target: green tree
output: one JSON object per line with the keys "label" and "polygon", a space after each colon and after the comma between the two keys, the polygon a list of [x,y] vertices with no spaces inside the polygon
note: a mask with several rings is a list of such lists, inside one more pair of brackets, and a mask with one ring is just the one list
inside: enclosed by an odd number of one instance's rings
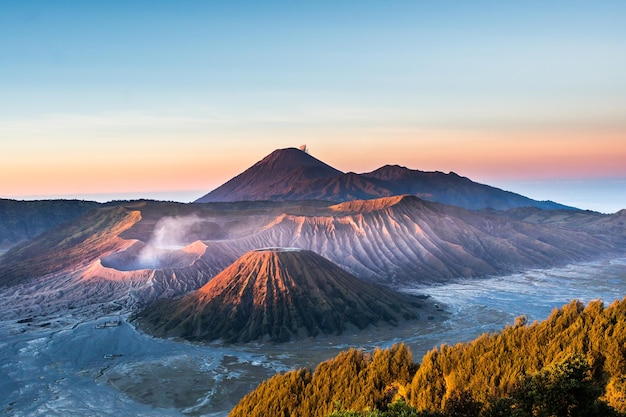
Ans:
{"label": "green tree", "polygon": [[401,400],[393,403],[388,406],[386,411],[384,414],[385,417],[420,417],[416,410],[405,403],[405,402]]}
{"label": "green tree", "polygon": [[446,417],[478,417],[482,408],[482,403],[474,399],[471,392],[464,390],[454,392],[446,401],[443,412]]}
{"label": "green tree", "polygon": [[512,398],[506,397],[502,397],[500,398],[492,399],[489,403],[483,410],[480,417],[514,417],[513,411],[514,403]]}
{"label": "green tree", "polygon": [[[409,349],[401,344],[388,349],[378,349],[371,354],[353,348],[319,365],[315,371],[301,370],[278,375],[263,383],[252,393],[246,396],[231,412],[231,416],[300,416],[323,417],[334,411],[333,417],[424,417],[428,416],[537,417],[615,416],[626,411],[626,298],[605,307],[601,301],[593,301],[586,307],[576,301],[554,311],[545,322],[528,324],[523,319],[497,333],[485,334],[470,342],[452,346],[444,345],[427,353],[419,366],[413,364]],[[407,403],[392,403],[397,398],[406,399]]]}
{"label": "green tree", "polygon": [[596,385],[591,377],[590,368],[586,360],[579,356],[574,356],[545,368],[532,376],[526,377],[513,396],[516,409],[523,411],[525,415],[539,417],[587,417],[596,415],[598,398],[602,392],[601,388]]}

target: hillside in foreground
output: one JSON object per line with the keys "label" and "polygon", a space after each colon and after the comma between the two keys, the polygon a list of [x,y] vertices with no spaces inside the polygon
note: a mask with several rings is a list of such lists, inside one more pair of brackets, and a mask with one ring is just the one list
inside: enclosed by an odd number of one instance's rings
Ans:
{"label": "hillside in foreground", "polygon": [[301,369],[279,374],[261,384],[249,394],[231,411],[230,416],[287,416],[291,415],[324,416],[493,416],[611,416],[626,412],[626,299],[605,306],[600,300],[592,301],[586,307],[577,300],[556,310],[544,322],[528,324],[523,317],[498,333],[482,335],[473,341],[452,346],[444,345],[427,353],[419,365],[413,363],[409,349],[402,344],[386,350],[376,350],[370,354],[353,348],[319,365],[315,370]]}

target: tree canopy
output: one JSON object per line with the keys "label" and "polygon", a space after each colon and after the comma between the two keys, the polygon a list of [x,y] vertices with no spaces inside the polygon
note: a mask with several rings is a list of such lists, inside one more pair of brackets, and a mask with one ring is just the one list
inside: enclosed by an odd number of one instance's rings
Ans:
{"label": "tree canopy", "polygon": [[539,417],[616,416],[626,412],[626,299],[606,306],[599,300],[590,302],[586,307],[578,300],[554,310],[546,321],[529,324],[522,318],[499,332],[482,335],[473,341],[450,346],[445,344],[426,353],[420,365],[413,363],[411,351],[402,343],[387,349],[377,349],[371,353],[350,349],[319,365],[314,371],[302,369],[276,375],[243,398],[229,416],[275,416],[390,417],[435,416],[458,417],[535,416]]}

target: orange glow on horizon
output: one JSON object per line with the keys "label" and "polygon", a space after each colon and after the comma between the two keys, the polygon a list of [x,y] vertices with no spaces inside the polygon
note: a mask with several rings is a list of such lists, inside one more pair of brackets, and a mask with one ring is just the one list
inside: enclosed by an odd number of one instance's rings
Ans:
{"label": "orange glow on horizon", "polygon": [[256,139],[246,139],[243,146],[241,138],[228,138],[218,141],[196,141],[198,146],[178,147],[169,142],[151,149],[130,149],[126,152],[103,152],[99,154],[83,148],[80,152],[63,152],[6,158],[0,168],[0,177],[4,179],[0,185],[0,196],[5,197],[33,195],[63,195],[81,193],[91,194],[117,192],[121,193],[140,192],[172,190],[211,190],[249,167],[275,149],[307,143],[313,156],[343,171],[368,172],[387,164],[398,164],[413,169],[451,171],[481,182],[492,180],[584,178],[626,178],[626,131],[524,131],[416,130],[390,131],[313,132],[294,140],[295,134],[273,135],[260,133]]}
{"label": "orange glow on horizon", "polygon": [[321,159],[339,169],[360,172],[371,171],[385,164],[399,164],[409,168],[430,171],[452,171],[471,178],[477,177],[498,180],[523,179],[594,178],[626,177],[626,132],[619,131],[603,132],[574,132],[558,131],[536,132],[502,132],[452,131],[435,130],[419,132],[407,132],[385,141],[362,141],[357,145],[338,153],[331,147],[319,151],[330,156]]}

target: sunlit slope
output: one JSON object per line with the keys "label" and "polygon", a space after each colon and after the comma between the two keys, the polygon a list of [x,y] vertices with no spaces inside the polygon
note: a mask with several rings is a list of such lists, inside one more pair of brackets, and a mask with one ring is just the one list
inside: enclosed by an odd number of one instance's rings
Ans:
{"label": "sunlit slope", "polygon": [[197,291],[180,299],[158,301],[139,314],[137,318],[142,327],[155,335],[167,337],[179,337],[191,340],[206,340],[221,339],[231,342],[246,342],[259,339],[283,342],[295,337],[306,337],[321,334],[339,334],[350,325],[361,329],[378,322],[396,323],[401,320],[418,318],[419,306],[417,298],[393,292],[358,279],[319,255],[309,251],[273,248],[248,252]]}
{"label": "sunlit slope", "polygon": [[141,219],[141,212],[121,207],[108,207],[94,210],[72,222],[54,228],[35,239],[15,247],[0,259],[0,285],[11,285],[29,278],[37,278],[48,274],[60,272],[71,272],[87,265],[101,257],[117,251],[125,246],[124,241],[119,238],[119,234],[128,229]]}
{"label": "sunlit slope", "polygon": [[318,210],[318,214],[296,215],[286,214],[279,216],[262,230],[247,236],[227,241],[207,242],[210,248],[217,250],[226,245],[242,254],[251,249],[267,246],[292,246],[311,250],[331,260],[358,276],[386,283],[408,283],[429,282],[453,278],[490,275],[532,267],[546,267],[586,259],[608,253],[613,249],[613,244],[601,237],[578,231],[517,221],[495,215],[427,202],[412,196],[400,196],[373,200],[348,202]]}
{"label": "sunlit slope", "polygon": [[197,204],[142,202],[102,208],[17,247],[0,259],[0,276],[4,286],[30,278],[36,279],[46,274],[85,271],[85,278],[132,279],[137,276],[133,271],[142,271],[143,280],[150,279],[152,286],[141,291],[151,299],[167,293],[171,295],[198,288],[245,253],[262,247],[296,247],[316,252],[358,277],[389,285],[425,283],[464,277],[474,277],[505,273],[533,267],[549,267],[623,252],[625,236],[619,214],[609,216],[577,211],[570,225],[563,212],[542,212],[542,216],[552,216],[562,220],[535,222],[524,221],[491,211],[472,211],[425,201],[413,196],[396,196],[371,200],[359,200],[333,205],[304,202],[274,203],[260,202]]}
{"label": "sunlit slope", "polygon": [[[233,417],[240,416],[295,415],[324,417],[337,408],[348,410],[384,409],[394,400],[401,399],[419,411],[444,412],[443,416],[473,415],[496,416],[606,416],[617,415],[607,407],[626,413],[626,359],[624,348],[626,341],[626,299],[605,306],[598,299],[585,306],[575,301],[553,312],[547,320],[529,325],[522,317],[514,325],[492,334],[485,334],[472,341],[451,346],[445,344],[427,353],[418,365],[413,363],[410,351],[402,344],[387,350],[377,350],[371,355],[355,349],[343,352],[336,357],[319,365],[315,370],[301,369],[279,374],[262,383],[239,402],[229,415]],[[392,415],[417,415],[408,413]]]}

